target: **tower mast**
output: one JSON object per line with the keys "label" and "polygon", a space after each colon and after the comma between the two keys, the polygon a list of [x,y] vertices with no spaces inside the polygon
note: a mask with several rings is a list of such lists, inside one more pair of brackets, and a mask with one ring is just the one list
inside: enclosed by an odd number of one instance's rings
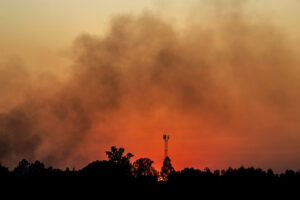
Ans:
{"label": "tower mast", "polygon": [[168,155],[168,141],[170,137],[168,137],[170,136],[165,134],[163,135],[164,145],[165,143],[164,150],[164,157],[165,159]]}

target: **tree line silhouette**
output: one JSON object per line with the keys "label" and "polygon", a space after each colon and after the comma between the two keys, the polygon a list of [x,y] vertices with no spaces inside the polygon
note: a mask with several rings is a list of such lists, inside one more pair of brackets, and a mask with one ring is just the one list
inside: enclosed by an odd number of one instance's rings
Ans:
{"label": "tree line silhouette", "polygon": [[151,188],[167,190],[192,190],[205,192],[210,191],[222,191],[224,192],[234,190],[243,191],[250,193],[256,191],[297,191],[300,185],[300,171],[287,170],[283,173],[279,174],[275,174],[271,169],[265,171],[259,168],[249,167],[250,168],[241,167],[237,169],[229,168],[225,170],[216,170],[212,171],[208,168],[202,170],[191,168],[186,168],[177,172],[173,167],[169,157],[165,157],[160,173],[152,166],[153,162],[150,158],[140,158],[131,163],[130,159],[134,156],[130,153],[124,154],[124,148],[117,148],[113,146],[110,150],[105,152],[109,160],[95,161],[80,170],[71,170],[67,168],[63,170],[45,166],[42,162],[38,161],[31,163],[24,158],[11,172],[7,167],[0,165],[0,181],[2,186],[21,187],[29,189],[32,188],[48,188],[80,190],[84,189],[115,188],[127,187],[140,188]]}

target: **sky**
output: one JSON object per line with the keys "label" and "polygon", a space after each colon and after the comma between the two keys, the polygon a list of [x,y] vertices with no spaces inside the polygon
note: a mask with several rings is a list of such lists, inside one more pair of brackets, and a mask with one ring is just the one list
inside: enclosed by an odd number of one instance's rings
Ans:
{"label": "sky", "polygon": [[0,162],[11,167],[24,157],[30,160],[39,159],[47,164],[62,168],[67,167],[81,168],[93,160],[105,159],[105,153],[113,144],[135,154],[134,160],[144,156],[153,159],[157,170],[161,167],[164,153],[162,135],[170,134],[169,154],[176,170],[186,167],[220,169],[229,167],[252,166],[282,171],[288,168],[300,170],[300,126],[299,59],[300,29],[298,12],[300,5],[298,0],[249,0],[245,1],[205,0],[109,0],[0,0],[0,7],[0,137]]}

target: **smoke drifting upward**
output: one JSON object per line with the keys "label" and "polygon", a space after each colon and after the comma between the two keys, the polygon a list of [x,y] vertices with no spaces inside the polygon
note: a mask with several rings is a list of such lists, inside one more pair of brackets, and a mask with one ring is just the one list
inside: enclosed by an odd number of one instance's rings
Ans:
{"label": "smoke drifting upward", "polygon": [[74,46],[74,61],[71,78],[64,82],[58,81],[53,75],[47,74],[36,80],[21,65],[12,69],[8,63],[1,65],[0,86],[2,95],[0,121],[0,161],[4,164],[15,165],[20,158],[38,159],[52,165],[61,167],[70,166],[81,167],[94,159],[104,159],[104,150],[113,145],[122,145],[129,151],[136,153],[136,157],[147,155],[152,158],[160,165],[163,153],[161,135],[165,129],[171,136],[170,154],[178,168],[191,166],[198,167],[208,166],[217,168],[243,165],[254,165],[260,167],[271,167],[277,169],[299,167],[300,139],[299,130],[299,93],[297,89],[300,83],[297,79],[297,62],[284,34],[270,23],[251,19],[245,16],[239,7],[229,6],[230,8],[218,10],[219,15],[202,25],[200,21],[180,29],[150,12],[138,16],[130,15],[123,15],[113,18],[108,34],[101,36],[84,35],[76,39]]}

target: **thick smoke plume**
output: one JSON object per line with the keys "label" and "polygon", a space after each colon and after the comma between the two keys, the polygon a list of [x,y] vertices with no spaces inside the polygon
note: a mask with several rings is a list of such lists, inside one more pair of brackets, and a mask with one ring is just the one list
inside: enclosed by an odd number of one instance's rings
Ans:
{"label": "thick smoke plume", "polygon": [[103,151],[111,145],[121,145],[138,156],[147,155],[159,163],[163,154],[161,136],[165,130],[171,135],[170,153],[176,166],[215,167],[223,167],[245,164],[279,168],[299,166],[300,138],[299,133],[299,85],[297,64],[294,53],[289,47],[287,36],[269,22],[250,19],[243,14],[239,6],[228,9],[216,9],[219,13],[208,22],[198,21],[179,28],[149,11],[139,16],[123,15],[114,18],[106,35],[102,36],[84,35],[76,39],[73,50],[74,60],[70,79],[60,82],[54,75],[46,74],[36,79],[21,63],[9,62],[1,64],[0,83],[1,96],[0,105],[0,161],[13,167],[21,158],[38,159],[52,165],[61,167],[72,166],[81,167],[91,160],[104,159]]}

